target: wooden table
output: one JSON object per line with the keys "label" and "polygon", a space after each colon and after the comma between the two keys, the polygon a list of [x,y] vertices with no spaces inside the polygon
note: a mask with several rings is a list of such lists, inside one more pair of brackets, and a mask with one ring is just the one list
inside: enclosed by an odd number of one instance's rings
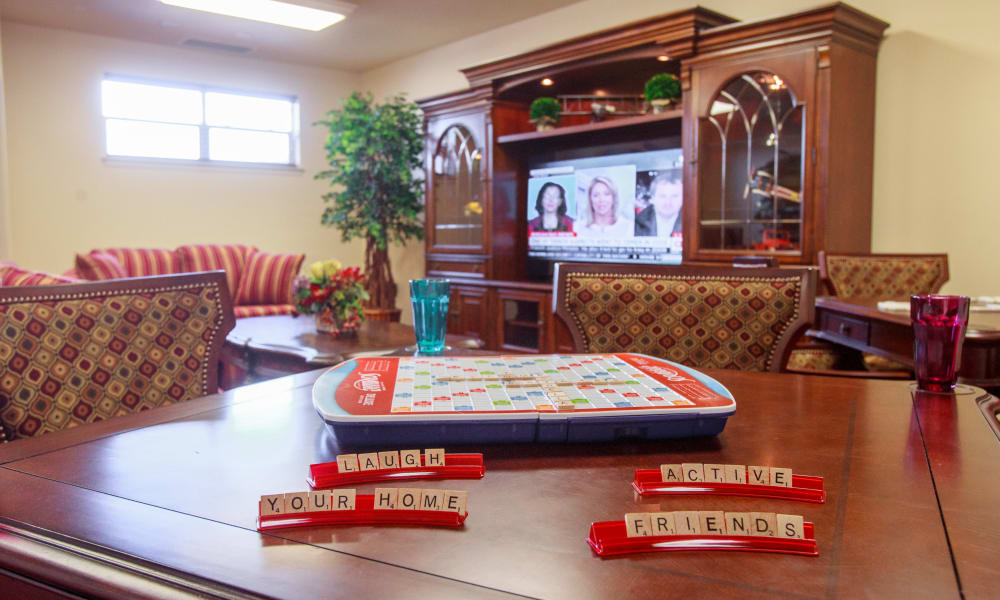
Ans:
{"label": "wooden table", "polygon": [[[811,334],[828,341],[895,360],[912,368],[913,364],[913,334],[909,312],[879,310],[876,303],[886,299],[819,297],[816,301],[816,329]],[[966,384],[989,388],[1000,387],[1000,312],[971,312],[963,348],[961,365],[959,370],[960,380]]]}
{"label": "wooden table", "polygon": [[[356,337],[337,337],[316,332],[313,316],[280,315],[237,319],[235,328],[228,335],[222,351],[221,387],[225,389],[336,364],[362,353],[389,352],[416,344],[412,326],[392,322],[370,320],[363,323]],[[474,337],[448,334],[445,343],[457,347],[478,348],[482,343]]]}
{"label": "wooden table", "polygon": [[[997,400],[977,390],[954,396],[912,394],[907,382],[713,371],[738,399],[737,413],[717,438],[582,445],[518,445],[447,449],[483,451],[488,472],[483,480],[425,481],[417,487],[469,490],[469,516],[462,530],[409,527],[323,527],[255,532],[257,502],[261,494],[305,490],[307,464],[333,460],[342,449],[311,407],[310,391],[317,372],[277,379],[158,410],[0,447],[0,597],[29,585],[11,574],[83,594],[106,597],[161,596],[177,590],[217,596],[254,594],[287,598],[659,598],[664,597],[921,598],[994,597],[1000,571],[995,551],[1000,547],[1000,480],[993,473],[1000,460],[1000,445],[976,403]],[[596,558],[584,541],[591,521],[621,519],[626,511],[651,510],[767,511],[800,514],[816,524],[819,558],[735,552],[651,553],[612,559]],[[630,487],[634,468],[683,462],[780,465],[824,477],[829,500],[821,505],[762,499],[693,496],[639,500]]]}

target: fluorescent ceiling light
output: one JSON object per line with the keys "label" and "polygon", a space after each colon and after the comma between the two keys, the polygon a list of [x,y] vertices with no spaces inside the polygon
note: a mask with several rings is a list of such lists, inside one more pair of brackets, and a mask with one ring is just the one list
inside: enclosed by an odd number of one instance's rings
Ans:
{"label": "fluorescent ceiling light", "polygon": [[319,31],[344,19],[346,14],[354,6],[338,3],[337,8],[343,12],[337,12],[274,0],[159,0],[164,4],[285,26],[314,31]]}

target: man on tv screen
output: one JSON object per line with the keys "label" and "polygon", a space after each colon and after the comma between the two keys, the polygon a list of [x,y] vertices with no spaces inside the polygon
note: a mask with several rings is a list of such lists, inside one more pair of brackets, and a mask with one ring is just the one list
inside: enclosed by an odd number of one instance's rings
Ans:
{"label": "man on tv screen", "polygon": [[670,169],[659,172],[649,185],[650,204],[636,215],[634,236],[653,236],[668,237],[682,232],[682,218],[681,209],[683,201],[683,189],[680,169]]}

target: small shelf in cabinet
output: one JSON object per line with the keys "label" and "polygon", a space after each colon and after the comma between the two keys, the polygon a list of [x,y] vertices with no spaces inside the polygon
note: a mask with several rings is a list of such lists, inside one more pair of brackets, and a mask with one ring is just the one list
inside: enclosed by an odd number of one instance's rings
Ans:
{"label": "small shelf in cabinet", "polygon": [[655,123],[664,122],[683,118],[683,108],[673,110],[662,113],[609,119],[602,122],[562,127],[549,130],[504,135],[497,138],[498,144],[514,144],[544,139],[559,138],[598,131],[606,131],[647,125]]}

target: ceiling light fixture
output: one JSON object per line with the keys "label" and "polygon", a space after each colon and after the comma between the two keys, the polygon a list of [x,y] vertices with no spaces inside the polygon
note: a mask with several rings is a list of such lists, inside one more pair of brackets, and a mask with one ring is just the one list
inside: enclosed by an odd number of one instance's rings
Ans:
{"label": "ceiling light fixture", "polygon": [[548,78],[545,78],[541,80],[541,85],[546,86],[552,86],[554,83],[552,79]]}
{"label": "ceiling light fixture", "polygon": [[160,0],[160,2],[172,6],[197,10],[263,22],[312,31],[319,31],[340,21],[353,9],[353,5],[339,2],[335,3],[297,0],[297,3],[283,2],[275,0]]}
{"label": "ceiling light fixture", "polygon": [[661,62],[666,62],[670,60],[670,57],[666,55],[659,55],[658,57],[657,55],[657,60]]}

